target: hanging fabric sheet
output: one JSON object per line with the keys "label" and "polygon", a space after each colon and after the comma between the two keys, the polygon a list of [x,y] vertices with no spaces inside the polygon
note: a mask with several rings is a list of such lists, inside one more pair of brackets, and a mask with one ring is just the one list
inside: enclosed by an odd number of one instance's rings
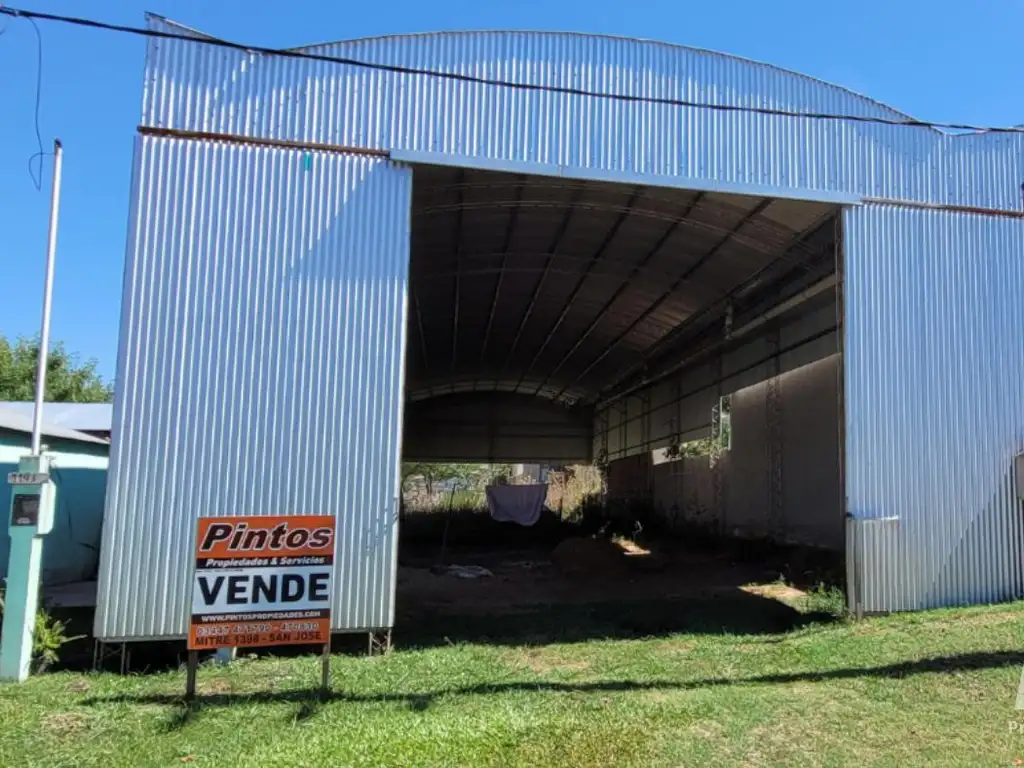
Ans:
{"label": "hanging fabric sheet", "polygon": [[539,520],[547,494],[547,484],[537,484],[535,485],[506,485],[490,486],[486,488],[487,503],[492,519],[501,522],[513,522],[523,526],[532,526]]}

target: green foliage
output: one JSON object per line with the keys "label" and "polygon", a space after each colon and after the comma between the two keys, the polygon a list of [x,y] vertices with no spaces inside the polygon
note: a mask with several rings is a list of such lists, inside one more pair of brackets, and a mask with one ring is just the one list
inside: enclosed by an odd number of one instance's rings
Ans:
{"label": "green foliage", "polygon": [[68,636],[66,622],[56,619],[44,610],[39,610],[36,617],[33,640],[33,660],[37,672],[44,671],[58,662],[61,648],[68,643],[84,638],[84,635]]}
{"label": "green foliage", "polygon": [[486,465],[467,463],[439,463],[425,462],[423,463],[404,463],[402,469],[403,486],[410,478],[421,477],[427,486],[428,494],[433,495],[435,484],[447,481],[453,481],[457,490],[461,491],[478,490],[493,481],[495,477],[508,474],[508,468],[504,465]]}
{"label": "green foliage", "polygon": [[839,619],[847,618],[848,613],[844,591],[837,586],[820,583],[808,590],[804,603],[804,608],[808,613],[823,614]]}
{"label": "green foliage", "polygon": [[686,442],[666,448],[666,455],[669,459],[700,457],[716,457],[721,453],[722,449],[721,444],[713,438],[708,437]]}
{"label": "green foliage", "polygon": [[[39,610],[36,615],[33,639],[33,666],[36,672],[42,672],[59,661],[59,653],[62,647],[66,644],[85,637],[84,635],[68,637],[67,632],[67,624],[51,616],[44,610]],[[4,614],[4,592],[0,589],[0,625]]]}
{"label": "green foliage", "polygon": [[[53,346],[48,357],[45,399],[49,402],[110,402],[113,397],[113,385],[103,381],[96,371],[97,362],[91,359],[83,362],[77,356],[68,352],[61,342]],[[34,399],[36,368],[38,363],[39,345],[37,341],[21,337],[12,343],[6,337],[0,336],[0,401],[30,401]]]}

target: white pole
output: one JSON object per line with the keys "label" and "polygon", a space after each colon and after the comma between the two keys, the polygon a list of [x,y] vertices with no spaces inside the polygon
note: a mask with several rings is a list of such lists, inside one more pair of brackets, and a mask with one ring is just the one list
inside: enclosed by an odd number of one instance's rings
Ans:
{"label": "white pole", "polygon": [[62,165],[62,146],[59,140],[54,139],[54,162],[46,264],[42,315],[32,432],[31,455],[36,456],[40,455],[41,443],[42,412],[44,402],[47,366],[52,292],[59,212]]}

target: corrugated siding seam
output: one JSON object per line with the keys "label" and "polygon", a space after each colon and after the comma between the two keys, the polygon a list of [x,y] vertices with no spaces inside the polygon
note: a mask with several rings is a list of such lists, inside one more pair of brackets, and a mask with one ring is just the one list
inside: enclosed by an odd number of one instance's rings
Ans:
{"label": "corrugated siding seam", "polygon": [[848,516],[846,530],[847,583],[850,596],[849,609],[857,614],[884,613],[905,610],[912,607],[908,594],[906,581],[908,574],[904,567],[902,538],[898,518],[860,519]]}
{"label": "corrugated siding seam", "polygon": [[112,457],[103,539],[96,637],[106,639],[182,636],[185,632],[190,599],[195,520],[198,515],[338,514],[339,518],[334,629],[385,628],[393,623],[397,491],[402,402],[411,172],[378,158],[150,137],[137,138],[135,179],[126,268]]}
{"label": "corrugated siding seam", "polygon": [[845,211],[845,315],[846,487],[850,513],[857,518],[899,517],[899,542],[876,556],[898,558],[898,565],[885,564],[879,573],[903,572],[896,601],[906,608],[993,601],[1019,596],[1022,591],[1022,505],[1013,491],[1013,457],[1024,449],[1024,346],[1020,342],[1024,321],[1024,220],[868,205]]}
{"label": "corrugated siding seam", "polygon": [[[755,185],[766,187],[1020,210],[1020,180],[1024,175],[1024,136],[1000,134],[950,135],[926,128],[769,116],[523,90],[372,70],[329,62],[244,54],[186,41],[160,40],[151,45],[142,122],[146,125],[385,149],[431,152],[486,159]],[[410,36],[335,43],[310,49],[314,53],[547,86],[575,87],[632,95],[708,103],[891,118],[899,114],[865,98],[800,75],[709,52],[635,40],[542,33],[487,32]]]}

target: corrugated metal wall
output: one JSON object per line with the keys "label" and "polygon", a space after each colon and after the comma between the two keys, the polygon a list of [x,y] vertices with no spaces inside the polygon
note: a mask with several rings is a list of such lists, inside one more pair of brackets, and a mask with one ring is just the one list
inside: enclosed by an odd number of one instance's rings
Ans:
{"label": "corrugated metal wall", "polygon": [[[951,136],[926,128],[770,116],[512,89],[409,74],[389,73],[326,61],[285,59],[169,40],[150,40],[143,117],[144,125],[317,142],[545,166],[553,172],[586,169],[661,177],[683,187],[687,180],[714,181],[812,194],[825,192],[997,207],[1019,207],[1024,164],[1024,137],[1016,135]],[[652,42],[609,37],[543,32],[456,32],[344,41],[308,48],[311,53],[523,83],[732,106],[746,106],[900,119],[904,116],[876,102],[799,74],[717,53]],[[152,26],[181,33],[183,29],[154,18]]]}
{"label": "corrugated metal wall", "polygon": [[589,463],[593,429],[592,409],[567,409],[544,398],[506,393],[457,394],[407,403],[405,415],[403,454],[404,461],[478,462],[485,458],[491,463],[513,463],[582,464]]}
{"label": "corrugated metal wall", "polygon": [[113,449],[104,526],[96,637],[106,639],[182,636],[186,631],[197,515],[337,514],[340,518],[333,625],[337,629],[377,628],[392,625],[401,427],[411,172],[379,158],[149,137],[137,141],[114,417]]}
{"label": "corrugated metal wall", "polygon": [[[876,564],[863,575],[861,591],[871,611],[1002,600],[1022,593],[1022,530],[1024,507],[1014,494],[1013,459],[1024,447],[1024,220],[871,205],[846,211],[844,220],[846,263],[845,319],[846,483],[849,513],[859,519],[896,517],[899,521],[862,540],[863,547],[878,546],[864,556]],[[893,573],[902,573],[897,590],[892,589]]]}
{"label": "corrugated metal wall", "polygon": [[914,561],[905,559],[899,519],[894,517],[860,518],[849,516],[846,522],[846,559],[848,608],[858,616],[868,613],[883,613],[912,609],[916,607],[906,586],[910,573],[906,566]]}
{"label": "corrugated metal wall", "polygon": [[[840,478],[839,358],[836,354],[782,374],[777,378],[778,412],[772,415],[768,381],[748,387],[731,395],[730,427],[731,446],[723,463],[723,528],[730,534],[750,538],[766,538],[841,551],[844,547],[844,517]],[[776,515],[772,515],[771,495],[773,467],[777,467],[779,485]],[[777,445],[771,444],[769,423],[773,417],[778,420]],[[769,451],[778,451],[778,464],[771,462]]]}
{"label": "corrugated metal wall", "polygon": [[[595,418],[594,455],[613,461],[676,443],[698,439],[711,434],[712,412],[720,397],[764,381],[772,375],[774,349],[763,332],[713,359],[682,371],[635,394],[602,408]],[[784,373],[835,354],[839,346],[836,309],[834,301],[803,316],[782,324],[779,333],[779,372]]]}
{"label": "corrugated metal wall", "polygon": [[[778,413],[771,413],[768,383],[762,382],[730,393],[730,448],[717,459],[713,468],[708,458],[686,458],[654,464],[648,486],[646,473],[637,474],[636,467],[646,467],[650,452],[611,462],[608,469],[608,495],[613,498],[636,497],[649,498],[671,528],[695,524],[715,534],[800,544],[839,551],[844,549],[844,516],[840,478],[839,356],[833,355],[784,373],[777,377]],[[774,465],[769,456],[770,449],[780,452],[778,515],[773,517],[770,501]],[[777,446],[768,439],[770,418],[778,419]],[[720,497],[715,494],[716,478],[721,484]]]}

